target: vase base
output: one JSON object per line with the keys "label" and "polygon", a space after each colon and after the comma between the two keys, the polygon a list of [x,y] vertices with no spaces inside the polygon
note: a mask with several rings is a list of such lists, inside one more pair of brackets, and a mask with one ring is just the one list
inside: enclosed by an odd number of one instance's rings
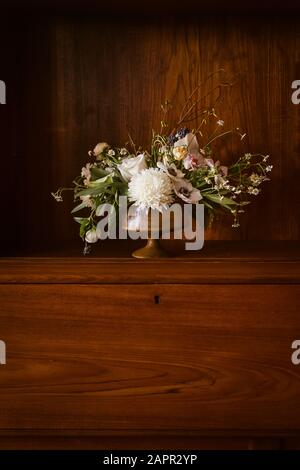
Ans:
{"label": "vase base", "polygon": [[160,246],[159,241],[160,240],[154,239],[148,239],[146,246],[135,251],[132,254],[133,257],[142,259],[155,258],[163,258],[170,257],[170,255]]}

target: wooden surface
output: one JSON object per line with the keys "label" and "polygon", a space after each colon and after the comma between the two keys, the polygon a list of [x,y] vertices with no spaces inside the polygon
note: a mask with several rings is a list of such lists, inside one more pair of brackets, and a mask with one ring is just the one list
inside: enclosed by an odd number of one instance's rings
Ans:
{"label": "wooden surface", "polygon": [[[255,436],[263,431],[270,435],[297,435],[300,431],[299,415],[300,370],[291,363],[291,344],[299,331],[300,286],[204,286],[188,285],[180,287],[172,285],[148,286],[116,286],[31,285],[1,286],[1,335],[5,339],[8,351],[7,365],[1,369],[1,398],[0,402],[1,428],[20,430],[41,429],[88,430],[108,434],[118,431],[125,435],[129,431],[170,433],[186,431],[203,434],[218,431],[225,436],[239,431]],[[156,294],[160,294],[160,304],[155,303]]]}
{"label": "wooden surface", "polygon": [[67,247],[46,251],[31,252],[31,256],[0,258],[0,283],[5,284],[31,283],[50,284],[99,284],[103,283],[108,284],[151,284],[155,283],[164,284],[231,284],[300,284],[300,252],[298,243],[284,242],[271,242],[258,244],[249,242],[207,242],[202,250],[195,252],[182,252],[180,256],[166,259],[138,260],[131,257],[131,252],[136,248],[136,243],[125,242],[121,243],[108,241],[93,250],[92,255],[87,257],[79,256],[81,246]]}
{"label": "wooden surface", "polygon": [[238,126],[249,134],[240,149],[230,141],[225,144],[220,156],[228,163],[240,151],[248,150],[271,154],[274,167],[272,178],[244,216],[240,230],[231,229],[231,218],[221,217],[210,234],[213,239],[240,239],[244,240],[299,239],[299,193],[298,189],[299,163],[299,108],[291,103],[291,82],[299,77],[298,54],[300,43],[298,15],[207,16],[197,10],[194,14],[177,19],[170,16],[156,20],[123,15],[122,22],[111,16],[66,14],[57,16],[33,17],[24,23],[18,16],[1,29],[3,79],[7,81],[8,104],[0,109],[1,145],[4,179],[1,188],[3,201],[2,217],[8,229],[1,231],[2,247],[8,250],[23,245],[30,248],[76,240],[78,227],[71,217],[72,198],[67,196],[65,204],[56,204],[49,193],[60,185],[68,186],[87,158],[87,152],[99,139],[118,145],[127,140],[128,129],[135,141],[144,144],[148,143],[152,126],[157,128],[160,118],[160,103],[166,98],[175,101],[173,111],[174,115],[192,88],[212,72],[221,67],[225,68],[229,77],[241,73],[241,79],[225,98],[221,112],[222,117],[229,126]]}
{"label": "wooden surface", "polygon": [[259,246],[255,243],[210,242],[202,253],[170,260],[142,261],[130,258],[130,247],[118,245],[118,252],[111,247],[97,252],[90,258],[66,256],[43,256],[1,258],[0,263],[0,323],[1,337],[7,344],[7,364],[0,369],[0,448],[46,449],[53,448],[189,448],[281,449],[300,447],[300,369],[291,363],[291,344],[300,334],[299,310],[300,306],[300,292],[299,249],[296,243],[274,242]]}

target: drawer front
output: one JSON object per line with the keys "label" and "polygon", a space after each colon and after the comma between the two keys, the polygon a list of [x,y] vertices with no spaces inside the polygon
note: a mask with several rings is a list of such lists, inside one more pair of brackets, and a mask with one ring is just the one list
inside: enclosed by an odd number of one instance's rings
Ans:
{"label": "drawer front", "polygon": [[0,287],[0,337],[7,345],[7,364],[0,366],[0,428],[17,430],[38,429],[109,432],[178,431],[202,432],[236,430],[247,432],[298,432],[300,428],[300,367],[291,363],[291,344],[294,339],[300,339],[300,286],[202,285],[25,285],[5,286]]}

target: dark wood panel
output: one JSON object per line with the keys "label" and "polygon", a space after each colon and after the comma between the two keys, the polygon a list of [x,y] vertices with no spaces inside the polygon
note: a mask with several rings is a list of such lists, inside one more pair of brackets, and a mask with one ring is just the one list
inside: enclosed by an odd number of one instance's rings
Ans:
{"label": "dark wood panel", "polygon": [[[95,15],[73,16],[70,11],[68,15],[32,17],[25,22],[17,19],[2,29],[0,50],[6,72],[2,78],[8,81],[9,106],[1,108],[0,118],[5,178],[2,185],[3,197],[10,193],[10,201],[3,209],[6,226],[15,228],[1,232],[2,246],[25,245],[30,247],[77,239],[77,226],[68,213],[73,203],[71,197],[66,197],[66,204],[57,205],[48,194],[59,185],[69,185],[87,157],[87,151],[98,140],[104,139],[114,144],[120,144],[127,139],[128,129],[137,142],[148,143],[152,126],[159,124],[160,103],[166,98],[176,102],[173,109],[174,115],[191,89],[213,71],[224,66],[229,76],[241,73],[241,79],[223,103],[222,116],[229,125],[238,125],[249,133],[241,150],[261,151],[272,154],[274,169],[271,183],[267,185],[244,217],[241,230],[232,230],[230,220],[222,216],[208,236],[213,239],[299,239],[299,193],[297,189],[299,177],[299,110],[291,101],[291,82],[299,77],[299,57],[300,35],[297,15],[281,17],[235,16],[224,15],[219,17],[193,15],[179,20],[170,17],[154,21],[144,18],[139,19],[125,15],[121,20],[111,16]],[[228,163],[235,147],[227,145],[225,159]]]}
{"label": "dark wood panel", "polygon": [[240,430],[254,436],[261,432],[269,436],[299,433],[300,411],[299,404],[300,370],[291,364],[291,343],[300,334],[299,311],[300,288],[296,286],[211,286],[159,286],[160,304],[155,304],[158,286],[84,286],[1,286],[1,336],[7,345],[7,365],[0,370],[0,428],[5,429],[71,429],[110,432],[118,430],[126,435],[128,431],[188,431],[198,433],[220,432],[224,436]]}
{"label": "dark wood panel", "polygon": [[[107,139],[116,144],[126,140],[128,129],[138,143],[148,144],[152,127],[157,127],[160,119],[160,104],[166,97],[174,102],[173,115],[177,112],[191,90],[213,71],[224,66],[230,76],[241,73],[241,81],[223,103],[222,117],[228,124],[246,129],[248,136],[239,152],[248,149],[272,154],[275,168],[271,183],[265,187],[263,195],[257,199],[244,219],[241,231],[233,231],[227,217],[222,217],[210,234],[210,238],[225,239],[299,239],[298,217],[299,209],[299,198],[296,184],[299,173],[298,144],[299,115],[297,107],[290,102],[291,83],[298,74],[297,53],[299,46],[298,22],[257,19],[235,19],[226,17],[222,20],[209,18],[199,26],[197,21],[188,22],[164,21],[163,25],[130,21],[115,25],[88,21],[61,22],[54,25],[54,36],[52,46],[56,60],[56,72],[55,81],[59,98],[51,98],[54,109],[54,129],[64,129],[64,132],[56,133],[54,153],[58,160],[54,168],[55,175],[60,174],[61,183],[65,184],[80,166],[81,159],[95,139]],[[55,206],[55,237],[69,237],[71,222],[62,227],[60,221],[66,212],[65,208]],[[214,86],[219,78],[215,77],[209,85]]]}

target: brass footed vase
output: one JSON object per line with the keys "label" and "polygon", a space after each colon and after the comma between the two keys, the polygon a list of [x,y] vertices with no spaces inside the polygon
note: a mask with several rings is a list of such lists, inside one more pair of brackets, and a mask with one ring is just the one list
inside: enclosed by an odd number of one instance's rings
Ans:
{"label": "brass footed vase", "polygon": [[[145,246],[131,253],[133,257],[143,259],[164,258],[177,256],[185,252],[185,244],[187,240],[183,234],[181,238],[177,238],[175,235],[177,229],[180,229],[180,234],[184,223],[188,223],[194,231],[196,227],[196,222],[193,216],[187,221],[182,218],[180,226],[176,226],[172,212],[170,215],[170,238],[162,238],[163,231],[162,222],[162,214],[159,212],[158,219],[154,224],[151,218],[150,212],[149,210],[148,215],[144,216],[144,225],[147,229],[137,230],[141,233],[149,237]],[[208,214],[205,211],[204,218],[204,225],[206,232],[206,236],[210,226]],[[153,234],[151,232],[151,228],[155,230],[159,235],[159,238],[153,238]],[[131,228],[127,227],[128,230],[134,230]],[[144,236],[145,240],[146,236]]]}
{"label": "brass footed vase", "polygon": [[[171,253],[171,252],[164,249],[160,242],[161,236],[163,232],[163,222],[162,215],[160,212],[149,209],[148,214],[143,216],[135,226],[139,226],[139,232],[144,235],[143,238],[148,238],[147,243],[144,247],[137,250],[132,253],[132,256],[136,258],[146,259],[151,258],[164,258],[174,256],[175,253]],[[169,233],[172,241],[172,236],[174,235],[175,225],[173,214],[171,212],[170,216],[170,220]],[[168,239],[164,239],[164,245],[168,245],[165,243],[171,241]],[[154,239],[153,233],[155,231],[156,237]],[[127,230],[130,230],[129,225]],[[157,237],[157,236],[158,234],[160,238]],[[152,214],[154,216],[152,219]],[[184,221],[182,219],[181,223]]]}
{"label": "brass footed vase", "polygon": [[170,254],[163,249],[160,245],[159,239],[150,238],[147,240],[147,244],[143,247],[139,249],[134,251],[132,254],[133,257],[138,258],[144,259],[151,258],[162,258],[171,256]]}

